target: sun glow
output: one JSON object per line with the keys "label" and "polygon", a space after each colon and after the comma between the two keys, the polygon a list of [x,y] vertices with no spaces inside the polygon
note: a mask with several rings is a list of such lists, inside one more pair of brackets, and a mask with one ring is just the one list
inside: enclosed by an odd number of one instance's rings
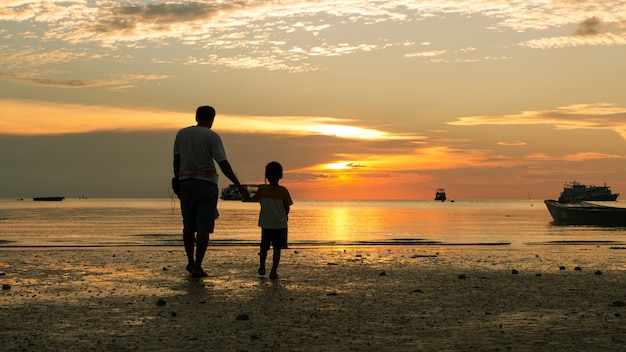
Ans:
{"label": "sun glow", "polygon": [[318,168],[325,170],[350,170],[354,168],[353,163],[347,162],[337,162],[335,163],[331,163],[322,165]]}
{"label": "sun glow", "polygon": [[313,132],[320,133],[325,135],[334,136],[342,138],[361,139],[383,139],[387,138],[387,134],[381,131],[370,129],[363,128],[352,126],[347,126],[327,124],[328,125],[312,125],[308,128]]}

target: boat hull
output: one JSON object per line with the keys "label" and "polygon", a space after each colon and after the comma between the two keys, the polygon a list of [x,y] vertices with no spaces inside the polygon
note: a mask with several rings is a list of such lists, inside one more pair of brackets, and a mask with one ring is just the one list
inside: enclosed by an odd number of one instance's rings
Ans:
{"label": "boat hull", "polygon": [[545,200],[544,202],[553,218],[555,223],[563,225],[586,225],[609,226],[626,226],[626,208],[617,207],[594,204],[586,202],[575,202],[569,203],[559,202],[555,200]]}

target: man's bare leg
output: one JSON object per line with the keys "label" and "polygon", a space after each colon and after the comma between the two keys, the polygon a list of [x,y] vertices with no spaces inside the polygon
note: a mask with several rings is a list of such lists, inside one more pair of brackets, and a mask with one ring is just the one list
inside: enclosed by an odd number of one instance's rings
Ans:
{"label": "man's bare leg", "polygon": [[195,261],[192,273],[193,276],[198,277],[205,276],[204,272],[202,268],[202,263],[208,246],[209,238],[209,234],[208,230],[202,229],[197,230],[196,243],[196,252]]}
{"label": "man's bare leg", "polygon": [[194,258],[195,236],[195,232],[191,231],[192,232],[184,232],[183,234],[183,238],[185,250],[188,259],[188,263],[186,269],[190,274],[192,273],[194,266]]}

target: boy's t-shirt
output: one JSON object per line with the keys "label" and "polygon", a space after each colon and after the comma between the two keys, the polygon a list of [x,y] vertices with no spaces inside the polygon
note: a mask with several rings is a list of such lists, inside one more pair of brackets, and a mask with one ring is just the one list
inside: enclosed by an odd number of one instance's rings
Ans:
{"label": "boy's t-shirt", "polygon": [[270,229],[278,229],[287,228],[287,213],[285,209],[292,205],[293,202],[288,191],[285,187],[278,185],[261,185],[251,200],[259,201],[261,206],[258,225],[263,228]]}

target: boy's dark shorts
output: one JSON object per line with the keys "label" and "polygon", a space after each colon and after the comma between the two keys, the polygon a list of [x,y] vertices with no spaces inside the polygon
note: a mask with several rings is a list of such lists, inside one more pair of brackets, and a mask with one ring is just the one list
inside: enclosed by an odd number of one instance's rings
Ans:
{"label": "boy's dark shorts", "polygon": [[287,248],[287,228],[275,229],[270,229],[262,228],[261,248],[267,251],[270,247],[270,243],[274,249],[283,248]]}

